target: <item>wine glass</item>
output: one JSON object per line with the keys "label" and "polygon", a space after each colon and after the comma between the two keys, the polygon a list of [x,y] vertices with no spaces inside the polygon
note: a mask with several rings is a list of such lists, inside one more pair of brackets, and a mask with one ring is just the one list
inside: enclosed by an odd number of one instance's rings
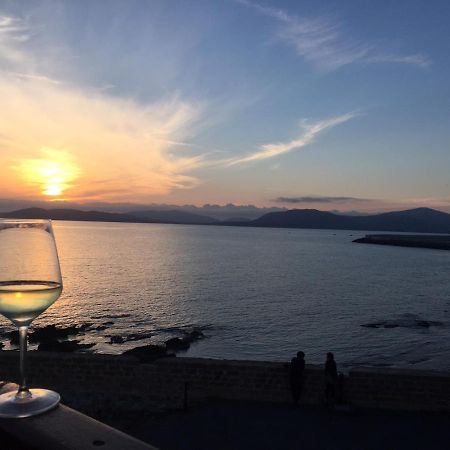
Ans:
{"label": "wine glass", "polygon": [[28,417],[42,413],[58,405],[60,398],[58,393],[43,389],[29,389],[26,382],[25,371],[25,361],[27,346],[27,334],[28,328],[32,321],[58,299],[62,290],[62,281],[57,252],[51,222],[47,220],[30,220],[0,219],[0,313],[10,320],[18,328],[20,343],[20,385],[17,392],[10,392],[0,395],[0,417],[17,418]]}

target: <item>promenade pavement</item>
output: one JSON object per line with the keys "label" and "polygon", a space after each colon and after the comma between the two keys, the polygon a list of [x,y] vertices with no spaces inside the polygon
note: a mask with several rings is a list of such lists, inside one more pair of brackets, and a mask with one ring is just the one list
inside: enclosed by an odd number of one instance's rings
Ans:
{"label": "promenade pavement", "polygon": [[287,405],[244,403],[211,402],[211,403],[191,408],[187,411],[180,411],[149,417],[125,420],[112,424],[162,450],[247,450],[251,449],[266,450],[283,450],[300,449],[323,450],[378,450],[383,449],[404,450],[437,450],[450,449],[450,415],[442,413],[420,413],[367,410],[330,411],[323,407],[302,406],[297,408]]}

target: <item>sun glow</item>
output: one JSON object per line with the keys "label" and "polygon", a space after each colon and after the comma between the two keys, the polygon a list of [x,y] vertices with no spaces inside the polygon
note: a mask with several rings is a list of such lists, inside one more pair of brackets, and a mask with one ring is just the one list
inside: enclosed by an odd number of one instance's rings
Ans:
{"label": "sun glow", "polygon": [[26,184],[30,186],[34,189],[38,188],[42,195],[58,198],[62,196],[66,190],[72,187],[75,180],[79,178],[81,172],[78,166],[74,162],[72,156],[64,150],[57,150],[45,148],[41,150],[44,158],[28,159],[21,159],[14,167],[21,175]]}
{"label": "sun glow", "polygon": [[46,189],[43,192],[44,195],[53,196],[59,196],[63,193],[63,189],[60,184],[51,184],[53,185],[48,185]]}

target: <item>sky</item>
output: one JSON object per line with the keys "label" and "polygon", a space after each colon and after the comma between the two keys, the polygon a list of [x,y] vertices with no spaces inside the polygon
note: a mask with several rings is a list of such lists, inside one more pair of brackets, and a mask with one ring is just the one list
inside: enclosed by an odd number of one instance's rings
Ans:
{"label": "sky", "polygon": [[371,212],[427,206],[450,212],[450,35],[448,31],[450,4],[447,0],[321,0],[229,0],[27,1],[0,1],[0,204],[21,205],[45,201],[53,208],[64,202],[82,204],[233,204]]}

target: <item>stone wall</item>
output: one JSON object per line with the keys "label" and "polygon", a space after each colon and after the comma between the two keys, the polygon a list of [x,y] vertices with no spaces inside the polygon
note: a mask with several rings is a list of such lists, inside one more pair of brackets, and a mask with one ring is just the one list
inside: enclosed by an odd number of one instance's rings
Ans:
{"label": "stone wall", "polygon": [[435,411],[450,411],[450,373],[413,370],[354,368],[349,374],[347,399],[349,403],[358,406],[370,408]]}
{"label": "stone wall", "polygon": [[[138,413],[184,407],[210,399],[219,399],[245,401],[290,402],[287,364],[270,362],[236,361],[193,358],[166,358],[144,364],[132,357],[95,354],[77,354],[30,352],[28,356],[28,382],[30,386],[50,388],[60,392],[66,404],[99,418],[134,412]],[[343,401],[355,407],[440,411],[450,411],[450,374],[403,370],[358,368],[351,371],[344,379]],[[324,385],[322,368],[318,366],[307,366],[302,401],[306,404],[322,404]],[[0,379],[16,381],[18,377],[18,352],[0,351]]]}

